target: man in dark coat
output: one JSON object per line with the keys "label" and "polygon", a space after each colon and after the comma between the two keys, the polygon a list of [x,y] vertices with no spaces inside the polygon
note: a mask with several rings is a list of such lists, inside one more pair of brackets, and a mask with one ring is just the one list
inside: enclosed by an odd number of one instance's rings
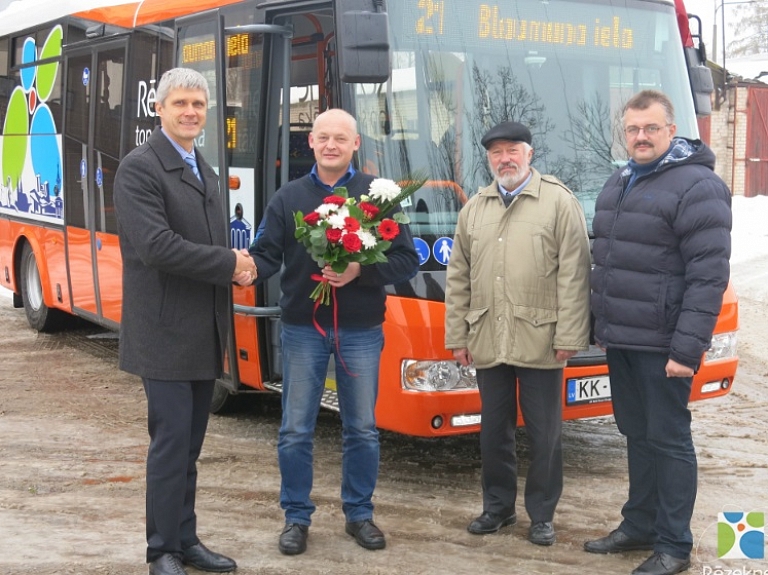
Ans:
{"label": "man in dark coat", "polygon": [[120,332],[120,369],[141,376],[147,397],[150,444],[147,459],[146,524],[150,575],[179,575],[185,572],[182,563],[207,571],[224,572],[236,569],[235,561],[207,549],[197,538],[194,506],[197,474],[196,462],[202,448],[215,379],[221,375],[223,354],[230,327],[226,290],[233,280],[244,285],[255,278],[255,266],[249,255],[226,248],[227,226],[219,195],[218,178],[194,144],[205,124],[209,95],[206,79],[194,70],[178,68],[165,72],[158,85],[155,109],[162,122],[146,142],[125,157],[116,173],[114,198],[123,263],[123,305]]}
{"label": "man in dark coat", "polygon": [[714,154],[704,143],[675,137],[674,111],[670,100],[660,92],[648,90],[633,96],[625,106],[623,119],[630,161],[609,178],[597,200],[593,227],[595,238],[593,249],[594,266],[591,282],[596,343],[606,349],[616,424],[628,441],[629,497],[622,510],[623,522],[606,537],[584,543],[587,552],[608,553],[652,548],[654,554],[632,572],[636,575],[670,575],[689,569],[692,540],[690,525],[697,490],[697,462],[691,434],[691,414],[688,407],[693,377],[710,342],[729,278],[731,194],[724,182],[714,173]]}

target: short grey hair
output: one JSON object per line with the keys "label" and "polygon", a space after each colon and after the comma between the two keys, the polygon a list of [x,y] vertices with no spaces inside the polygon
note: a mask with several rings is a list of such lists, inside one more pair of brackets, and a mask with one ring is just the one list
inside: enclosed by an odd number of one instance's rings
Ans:
{"label": "short grey hair", "polygon": [[165,100],[171,91],[175,89],[200,90],[205,91],[206,102],[210,101],[210,92],[208,83],[204,76],[195,70],[187,68],[174,68],[167,71],[162,75],[157,88],[156,97],[156,101],[163,105],[165,104]]}
{"label": "short grey hair", "polygon": [[628,110],[645,110],[655,103],[659,104],[664,108],[666,122],[672,125],[675,121],[675,116],[674,107],[671,101],[667,95],[657,90],[648,90],[644,90],[634,95],[630,99],[625,105],[622,112],[622,121]]}

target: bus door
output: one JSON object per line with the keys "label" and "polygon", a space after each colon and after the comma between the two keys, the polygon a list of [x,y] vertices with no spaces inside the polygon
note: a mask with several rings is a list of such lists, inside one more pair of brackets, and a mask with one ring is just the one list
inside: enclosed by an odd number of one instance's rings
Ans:
{"label": "bus door", "polygon": [[[267,202],[282,181],[289,180],[290,130],[292,122],[289,98],[282,98],[282,93],[291,93],[291,46],[294,39],[293,16],[254,13],[254,4],[245,4],[177,20],[176,65],[196,69],[208,79],[211,95],[204,140],[199,147],[219,173],[224,208],[230,219],[230,239],[232,248],[246,248],[253,240]],[[228,392],[262,389],[269,381],[279,381],[281,369],[279,350],[279,277],[274,277],[261,289],[236,287],[233,291],[233,333],[230,339],[228,358],[237,358],[236,362],[227,361],[225,368],[228,378],[218,381],[213,410],[223,409]],[[326,20],[331,21],[328,3],[323,2]],[[310,118],[303,127],[305,149],[307,128],[312,123]],[[312,84],[317,85],[317,67],[313,66]]]}
{"label": "bus door", "polygon": [[118,326],[121,310],[122,272],[113,199],[113,187],[115,174],[121,154],[125,65],[128,40],[122,38],[85,47],[78,47],[65,52],[66,82],[64,138],[64,172],[67,194],[65,205],[66,223],[65,239],[72,306],[78,314],[103,324]]}
{"label": "bus door", "polygon": [[[341,106],[342,75],[337,57],[337,37],[338,21],[362,14],[364,19],[372,7],[367,1],[345,0],[334,2],[324,0],[294,5],[273,3],[263,4],[263,12],[255,15],[256,24],[242,24],[250,15],[233,13],[225,22],[225,58],[227,110],[220,110],[220,122],[227,122],[227,164],[231,179],[253,183],[250,199],[230,188],[230,208],[242,203],[244,218],[259,226],[269,201],[282,184],[308,174],[314,163],[314,155],[308,144],[308,136],[317,115],[328,108]],[[280,277],[276,274],[256,289],[235,288],[234,293],[238,365],[241,383],[259,389],[280,390],[282,377],[282,355],[280,343]],[[356,22],[347,35],[350,45],[363,46],[366,53],[376,52],[360,39],[375,36],[370,30],[361,32]],[[347,73],[364,76],[380,69],[368,58],[363,65],[363,71],[351,69],[351,65],[365,60],[352,55]],[[387,26],[379,24],[376,31],[386,33]],[[389,57],[387,53],[383,61],[388,74]],[[254,177],[247,177],[246,167],[251,169]]]}

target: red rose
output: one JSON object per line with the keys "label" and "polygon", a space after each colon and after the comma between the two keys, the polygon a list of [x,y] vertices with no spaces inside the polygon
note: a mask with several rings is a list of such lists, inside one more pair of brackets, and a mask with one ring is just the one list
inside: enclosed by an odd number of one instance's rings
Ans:
{"label": "red rose", "polygon": [[397,223],[393,220],[389,219],[384,219],[379,225],[377,229],[379,233],[383,240],[390,241],[397,237],[399,233],[399,227]]}
{"label": "red rose", "polygon": [[344,248],[347,252],[354,253],[359,252],[362,247],[362,242],[358,235],[354,233],[346,233],[342,238],[342,244]]}
{"label": "red rose", "polygon": [[342,236],[342,230],[334,228],[328,228],[326,231],[326,237],[330,243],[334,244],[338,243]]}
{"label": "red rose", "polygon": [[378,207],[371,203],[367,202],[361,202],[358,207],[363,211],[366,218],[371,220],[377,216],[380,211]]}
{"label": "red rose", "polygon": [[344,230],[348,232],[355,232],[359,230],[361,226],[359,221],[352,217],[345,217],[345,223]]}
{"label": "red rose", "polygon": [[340,196],[332,195],[325,198],[323,202],[327,204],[332,204],[340,207],[346,203],[346,199]]}
{"label": "red rose", "polygon": [[309,213],[303,218],[304,222],[311,226],[312,226],[316,225],[319,221],[320,219],[320,215],[316,212],[314,211]]}

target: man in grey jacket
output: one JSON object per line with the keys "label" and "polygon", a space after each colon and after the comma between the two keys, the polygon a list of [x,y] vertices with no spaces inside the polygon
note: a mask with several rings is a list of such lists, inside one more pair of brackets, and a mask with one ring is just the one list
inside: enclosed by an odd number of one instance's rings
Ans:
{"label": "man in grey jacket", "polygon": [[179,68],[165,72],[158,85],[155,109],[162,122],[145,143],[122,159],[115,177],[114,199],[123,264],[123,304],[120,331],[119,368],[141,376],[147,398],[150,444],[147,459],[146,532],[149,575],[182,575],[184,563],[205,571],[224,572],[236,569],[234,560],[209,550],[197,539],[195,507],[196,463],[203,444],[215,379],[221,375],[223,355],[230,327],[227,290],[232,281],[246,285],[255,278],[255,264],[248,254],[226,248],[227,226],[219,194],[218,178],[194,144],[204,127],[209,98],[207,81],[197,71]]}
{"label": "man in grey jacket", "polygon": [[633,575],[671,575],[689,569],[692,540],[690,527],[697,487],[697,462],[691,434],[691,414],[688,408],[693,376],[710,342],[729,277],[731,198],[727,185],[714,173],[714,154],[703,142],[675,137],[674,109],[667,95],[649,90],[633,95],[624,108],[623,121],[630,161],[611,176],[597,199],[594,221],[594,269],[591,280],[596,341],[606,350],[611,383],[614,414],[619,431],[627,438],[629,497],[622,510],[623,522],[606,537],[584,543],[587,552],[606,553],[651,549],[655,552],[634,571]]}
{"label": "man in grey jacket", "polygon": [[531,521],[527,537],[534,544],[551,545],[557,540],[552,519],[562,491],[563,480],[561,440],[563,369],[566,361],[589,344],[589,245],[583,210],[574,195],[557,178],[541,174],[530,166],[532,136],[527,127],[515,122],[504,122],[490,129],[481,140],[495,181],[472,197],[460,212],[447,272],[446,309],[446,346],[461,365],[475,364],[482,403],[481,449],[482,467],[483,513],[467,526],[471,534],[493,533],[516,522],[517,469],[515,436],[519,387],[519,402],[530,443],[531,459],[525,490],[525,506]]}

